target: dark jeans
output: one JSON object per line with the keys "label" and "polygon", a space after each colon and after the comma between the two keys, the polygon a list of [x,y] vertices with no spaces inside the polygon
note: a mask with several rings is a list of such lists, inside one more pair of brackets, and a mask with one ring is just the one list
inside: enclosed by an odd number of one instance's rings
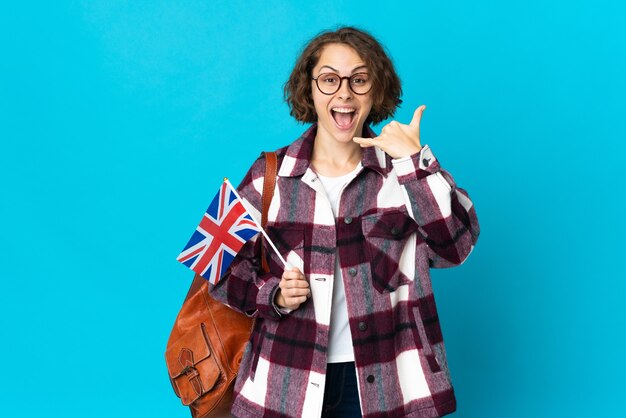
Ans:
{"label": "dark jeans", "polygon": [[347,362],[345,363],[329,363],[327,366],[327,372],[324,396],[324,404],[322,414],[322,418],[353,418],[362,417],[359,400],[355,366],[355,362]]}

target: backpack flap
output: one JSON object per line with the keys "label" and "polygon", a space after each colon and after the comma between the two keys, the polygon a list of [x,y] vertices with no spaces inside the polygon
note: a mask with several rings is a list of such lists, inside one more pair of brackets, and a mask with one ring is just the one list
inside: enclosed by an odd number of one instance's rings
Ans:
{"label": "backpack flap", "polygon": [[166,352],[166,357],[169,375],[175,391],[184,405],[189,405],[205,393],[209,392],[215,387],[220,375],[220,371],[209,343],[205,330],[205,326],[202,322],[198,327],[193,328],[171,345]]}

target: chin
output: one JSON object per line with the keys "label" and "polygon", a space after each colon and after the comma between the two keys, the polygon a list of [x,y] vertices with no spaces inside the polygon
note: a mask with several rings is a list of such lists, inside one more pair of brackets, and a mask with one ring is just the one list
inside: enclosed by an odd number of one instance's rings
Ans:
{"label": "chin", "polygon": [[347,132],[340,132],[333,135],[338,142],[347,143],[353,142],[353,138],[357,136],[360,136],[356,130],[355,131]]}

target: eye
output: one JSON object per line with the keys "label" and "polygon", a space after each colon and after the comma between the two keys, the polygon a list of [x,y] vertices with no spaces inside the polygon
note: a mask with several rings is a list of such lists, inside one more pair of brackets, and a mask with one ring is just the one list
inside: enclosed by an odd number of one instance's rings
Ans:
{"label": "eye", "polygon": [[350,80],[353,85],[362,85],[367,83],[369,79],[369,75],[364,73],[360,73],[352,76]]}
{"label": "eye", "polygon": [[326,84],[337,84],[340,77],[335,74],[329,73],[326,74],[323,74],[319,76],[320,81],[321,81]]}

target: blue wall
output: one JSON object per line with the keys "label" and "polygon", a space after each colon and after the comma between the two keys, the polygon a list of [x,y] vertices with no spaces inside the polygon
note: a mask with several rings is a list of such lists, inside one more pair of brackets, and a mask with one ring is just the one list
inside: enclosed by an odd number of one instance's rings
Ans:
{"label": "blue wall", "polygon": [[407,1],[384,7],[378,2],[127,1],[14,2],[0,6],[0,303],[1,358],[0,415],[8,417],[188,417],[168,382],[162,352],[192,275],[175,260],[224,175],[237,183],[260,151],[286,145],[305,128],[291,120],[280,90],[303,43],[321,30],[341,24],[360,25],[375,34],[390,50],[404,84],[404,103],[396,118],[408,123],[416,105],[428,104],[422,123],[423,139],[475,201],[483,232],[478,247],[463,267],[433,272],[437,299],[459,404],[458,417],[553,417],[624,416],[625,333],[624,198],[625,127],[626,65],[625,8],[616,1]]}

